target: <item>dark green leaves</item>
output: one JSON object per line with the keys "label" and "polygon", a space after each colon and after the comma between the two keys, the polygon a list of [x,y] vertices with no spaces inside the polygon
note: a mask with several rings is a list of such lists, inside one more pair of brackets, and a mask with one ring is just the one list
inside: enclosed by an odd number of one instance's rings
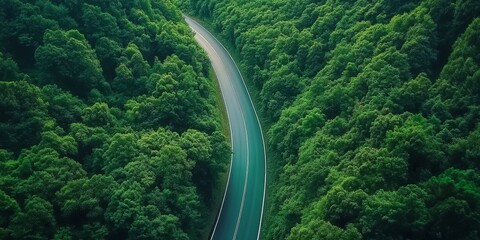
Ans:
{"label": "dark green leaves", "polygon": [[[271,124],[267,135],[270,151],[271,186],[267,196],[271,196],[264,226],[264,239],[479,239],[478,225],[479,205],[473,193],[479,184],[473,173],[479,169],[479,131],[480,113],[479,2],[467,0],[448,1],[438,0],[387,1],[294,1],[288,0],[268,1],[260,0],[245,2],[231,1],[191,0],[190,5],[191,11],[207,19],[238,52],[246,80],[256,92],[265,120]],[[446,170],[454,166],[458,170]]]}
{"label": "dark green leaves", "polygon": [[199,239],[212,210],[212,192],[221,174],[225,171],[230,151],[220,128],[213,85],[206,56],[194,42],[193,34],[183,21],[180,11],[169,1],[135,1],[113,0],[57,1],[43,0],[39,1],[5,0],[0,5],[0,142],[0,239]]}

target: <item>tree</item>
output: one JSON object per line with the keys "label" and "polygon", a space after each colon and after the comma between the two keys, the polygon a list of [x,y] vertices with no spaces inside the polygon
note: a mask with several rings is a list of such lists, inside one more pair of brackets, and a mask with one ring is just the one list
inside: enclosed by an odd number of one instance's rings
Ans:
{"label": "tree", "polygon": [[78,96],[85,97],[94,89],[98,89],[105,92],[108,88],[108,84],[105,81],[102,75],[102,70],[99,62],[94,52],[86,40],[83,34],[75,30],[64,31],[60,30],[47,30],[44,36],[44,44],[37,49],[35,53],[35,58],[39,67],[44,75],[41,80],[44,83],[53,83],[57,84],[62,88],[70,91]]}
{"label": "tree", "polygon": [[362,239],[362,236],[355,227],[350,226],[345,230],[341,228],[335,226],[327,222],[320,220],[313,220],[302,226],[297,226],[293,228],[291,234],[287,239],[327,239],[332,240],[336,239],[343,240],[349,240]]}
{"label": "tree", "polygon": [[137,137],[133,134],[121,134],[117,133],[112,137],[109,140],[103,147],[102,150],[98,150],[101,155],[102,162],[98,162],[98,167],[102,166],[104,171],[107,173],[111,173],[113,171],[126,165],[136,157],[138,150],[137,143],[136,145]]}
{"label": "tree", "polygon": [[108,13],[101,11],[100,7],[84,3],[82,8],[83,16],[82,15],[84,33],[88,36],[91,43],[95,44],[99,39],[103,37],[107,37],[118,42],[119,38],[120,31],[117,25],[116,18]]}
{"label": "tree", "polygon": [[291,104],[292,100],[296,95],[300,93],[302,89],[302,84],[297,74],[291,73],[291,66],[284,66],[279,70],[277,71],[269,81],[267,81],[263,87],[261,95],[264,103],[263,107],[265,112],[270,116],[273,121],[277,119],[280,115],[280,110]]}
{"label": "tree", "polygon": [[332,188],[325,196],[324,215],[324,219],[336,226],[344,228],[348,223],[352,222],[356,222],[360,215],[360,213],[363,208],[363,202],[367,199],[368,195],[362,190],[348,191],[341,186],[337,186]]}
{"label": "tree", "polygon": [[119,186],[112,177],[100,175],[95,175],[88,179],[83,178],[77,180],[71,181],[56,193],[57,200],[61,210],[62,215],[68,222],[75,223],[79,223],[87,221],[90,222],[103,222],[104,218],[104,214],[113,194]]}
{"label": "tree", "polygon": [[408,181],[415,181],[427,178],[443,169],[445,164],[444,152],[439,147],[439,143],[433,134],[433,129],[431,124],[423,117],[419,115],[414,115],[406,120],[404,124],[387,133],[387,137],[386,141],[389,150],[393,151],[394,154],[400,156],[404,156],[408,158]]}
{"label": "tree", "polygon": [[53,207],[51,203],[37,196],[32,196],[25,201],[25,205],[23,211],[14,217],[12,221],[12,227],[11,227],[13,231],[12,236],[18,239],[26,239],[30,238],[37,239],[49,239],[53,237],[53,235],[56,223],[54,216]]}
{"label": "tree", "polygon": [[115,117],[110,113],[110,109],[108,105],[104,103],[97,102],[92,106],[84,108],[82,115],[82,119],[84,123],[88,126],[95,127],[110,127],[114,125],[116,121]]}
{"label": "tree", "polygon": [[47,85],[42,88],[42,93],[44,101],[48,103],[48,107],[47,107],[49,115],[53,117],[58,125],[65,129],[72,123],[77,122],[81,119],[81,113],[85,105],[80,99],[74,96],[70,93],[62,90],[55,85]]}
{"label": "tree", "polygon": [[51,148],[45,148],[37,151],[33,149],[29,151],[24,151],[18,160],[21,164],[17,169],[17,174],[22,180],[15,189],[15,194],[19,197],[26,198],[35,195],[49,201],[53,200],[53,195],[70,181],[82,178],[87,174],[79,163],[71,159],[64,157],[60,157],[60,154]]}
{"label": "tree", "polygon": [[437,53],[436,49],[437,39],[434,30],[436,26],[425,8],[417,8],[410,17],[413,18],[414,25],[408,30],[406,40],[402,47],[402,52],[405,52],[408,56],[412,74],[429,73],[432,65],[437,60]]}
{"label": "tree", "polygon": [[12,220],[20,211],[21,210],[16,200],[8,195],[4,192],[0,190],[0,211],[1,215],[0,220],[0,237],[5,238],[11,238],[12,236],[12,230],[8,228],[9,225]]}
{"label": "tree", "polygon": [[478,146],[480,143],[480,128],[477,128],[476,130],[470,133],[468,137],[464,139],[462,138],[458,139],[452,147],[452,156],[454,160],[453,164],[461,168],[468,168],[479,169],[480,167],[476,159],[480,159],[480,154],[479,150],[474,146]]}
{"label": "tree", "polygon": [[119,43],[107,37],[101,37],[96,41],[95,46],[95,51],[102,67],[103,72],[105,77],[107,81],[111,81],[115,76],[115,70],[119,62],[122,51],[122,49]]}
{"label": "tree", "polygon": [[181,147],[186,150],[187,158],[191,160],[196,164],[192,171],[192,179],[198,188],[202,195],[207,197],[211,197],[211,191],[213,187],[214,182],[218,177],[217,159],[212,158],[212,153],[213,151],[212,146],[207,134],[194,130],[188,130],[182,134],[181,139]]}
{"label": "tree", "polygon": [[172,215],[161,215],[152,220],[146,219],[145,217],[141,217],[134,222],[129,232],[129,239],[149,239],[153,238],[170,239],[178,239],[180,240],[184,239],[188,239],[188,237],[179,227],[179,223],[178,218]]}
{"label": "tree", "polygon": [[407,179],[408,169],[408,164],[406,160],[400,156],[392,156],[386,148],[377,149],[366,147],[360,147],[348,167],[346,171],[361,180],[362,189],[370,193],[372,193],[378,189],[391,190],[397,189],[399,186],[404,185]]}
{"label": "tree", "polygon": [[46,113],[46,104],[42,99],[40,89],[37,87],[24,81],[20,81],[18,82],[0,82],[0,110],[0,134],[2,135],[2,139],[0,142],[0,148],[10,149],[8,150],[18,151],[23,148],[29,147],[37,143],[40,139],[40,133],[47,118]]}
{"label": "tree", "polygon": [[77,143],[76,143],[74,138],[70,136],[59,136],[56,132],[52,131],[45,131],[47,132],[42,132],[41,137],[40,143],[38,145],[39,148],[50,148],[54,150],[60,154],[60,155],[67,156],[72,156],[78,153],[77,148]]}
{"label": "tree", "polygon": [[176,145],[166,145],[159,151],[160,159],[158,159],[160,168],[163,176],[162,187],[167,189],[178,190],[180,186],[185,185],[181,183],[187,181],[187,183],[191,181],[192,174],[192,170],[196,163],[187,158],[186,152],[180,146]]}
{"label": "tree", "polygon": [[115,78],[113,79],[112,86],[113,90],[122,93],[129,95],[129,91],[128,90],[135,86],[135,79],[132,72],[126,65],[122,63],[115,70]]}
{"label": "tree", "polygon": [[431,218],[427,225],[428,233],[428,237],[434,239],[438,239],[454,237],[459,238],[476,238],[480,236],[477,230],[480,225],[479,211],[478,206],[480,199],[478,192],[478,184],[479,176],[474,170],[467,170],[449,169],[437,177],[434,177],[424,184],[426,190],[429,194],[429,198],[427,202],[430,207],[429,211]]}
{"label": "tree", "polygon": [[1,52],[0,53],[0,73],[2,73],[0,76],[0,81],[13,81],[17,79],[17,76],[19,72],[19,70],[16,62],[10,58],[6,56]]}
{"label": "tree", "polygon": [[106,220],[112,223],[113,228],[114,232],[125,233],[133,226],[134,221],[142,215],[141,200],[142,194],[144,193],[144,189],[136,182],[125,182],[113,193],[111,201],[107,208],[105,215]]}
{"label": "tree", "polygon": [[432,84],[425,74],[420,74],[414,79],[406,82],[399,88],[393,90],[390,96],[391,101],[398,107],[395,109],[391,109],[395,112],[407,112],[416,113],[420,112],[425,101],[428,97],[428,91]]}
{"label": "tree", "polygon": [[417,186],[413,185],[408,185],[401,188],[397,191],[391,192],[380,190],[373,195],[366,199],[364,207],[358,228],[364,237],[372,239],[383,239],[395,236],[406,238],[414,238],[421,237],[429,218],[425,202],[427,196],[426,192]]}

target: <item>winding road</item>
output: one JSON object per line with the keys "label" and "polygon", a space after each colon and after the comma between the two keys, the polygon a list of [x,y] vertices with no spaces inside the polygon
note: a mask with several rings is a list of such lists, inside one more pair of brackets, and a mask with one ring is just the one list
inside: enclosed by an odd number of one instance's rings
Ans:
{"label": "winding road", "polygon": [[230,126],[232,145],[232,156],[229,176],[222,204],[217,216],[216,222],[211,234],[211,239],[227,240],[232,239],[259,239],[263,212],[265,193],[266,166],[264,141],[260,124],[252,101],[241,74],[229,53],[217,39],[197,22],[190,18],[185,16],[185,20],[195,33],[195,39],[208,55],[218,80],[226,107]]}

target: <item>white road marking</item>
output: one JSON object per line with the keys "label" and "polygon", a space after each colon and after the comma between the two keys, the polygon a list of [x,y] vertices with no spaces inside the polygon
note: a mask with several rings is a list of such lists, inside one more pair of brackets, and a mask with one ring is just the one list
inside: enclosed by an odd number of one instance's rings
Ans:
{"label": "white road marking", "polygon": [[[244,125],[246,136],[247,156],[247,160],[245,177],[244,186],[239,214],[238,216],[233,238],[235,240],[237,235],[239,226],[241,219],[245,198],[248,181],[249,164],[250,160],[249,146],[248,137],[248,130],[246,126],[245,118],[242,110],[240,112],[242,116],[242,120]],[[238,102],[238,98],[236,98],[237,102],[237,104],[241,106],[239,100]]]}
{"label": "white road marking", "polygon": [[[236,239],[237,234],[242,215],[245,198],[248,182],[248,177],[250,157],[249,151],[248,132],[243,111],[239,111],[242,117],[242,120],[246,135],[245,141],[246,139],[247,154],[246,169],[244,185],[239,213],[238,214],[236,225],[233,237],[233,239]],[[206,44],[218,57],[218,59],[221,59],[220,56],[209,42],[205,38],[202,34],[194,30],[193,30],[199,37],[203,39]],[[227,190],[228,190],[228,185],[230,178],[232,165],[231,163],[229,175],[226,186],[227,188],[225,191],[220,210],[221,214],[223,207]],[[220,217],[218,215],[211,238],[212,239],[216,230],[218,223]],[[242,109],[237,95],[235,93],[235,99],[238,106]],[[232,145],[233,150],[233,139],[232,128],[230,128],[231,133]],[[229,115],[228,108],[224,98],[227,111],[227,115]],[[229,123],[230,121],[230,115],[229,117]],[[222,83],[219,81],[220,85]],[[232,157],[233,159],[233,154]]]}
{"label": "white road marking", "polygon": [[[242,74],[233,58],[226,48],[220,43],[216,37],[212,35],[212,36],[222,47],[232,60],[242,80],[242,82],[245,88],[254,111],[257,122],[259,127],[262,140],[263,147],[264,163],[264,187],[263,192],[261,213],[259,226],[257,236],[257,240],[260,238],[261,229],[262,225],[264,208],[265,203],[266,181],[266,150],[263,132],[254,104],[250,95],[244,79]],[[209,32],[203,26],[199,24],[191,18],[186,17],[187,20],[189,20],[206,31]],[[194,30],[193,31],[195,32],[207,42],[215,53],[218,54],[215,50],[201,34]],[[240,214],[243,208],[243,204],[247,180],[246,182],[245,180],[244,191],[243,195]],[[246,180],[248,179],[249,154],[247,156],[247,171]],[[218,216],[212,235],[213,236],[217,226],[219,217]],[[225,190],[225,194],[221,206],[220,212],[222,210],[225,198],[226,192]],[[235,231],[235,236],[238,229],[238,225],[240,217],[237,221],[237,225]],[[248,133],[246,129],[247,137],[247,154],[248,152]],[[229,176],[227,182],[227,186],[230,179],[231,167],[230,165],[230,169]],[[245,125],[245,120],[242,111],[242,119]],[[230,127],[231,135],[232,140],[232,130]],[[228,109],[227,107],[227,114],[229,117]],[[233,140],[232,142],[232,150],[233,148]],[[225,97],[224,99],[225,104],[226,106]],[[229,120],[230,123],[230,117]]]}

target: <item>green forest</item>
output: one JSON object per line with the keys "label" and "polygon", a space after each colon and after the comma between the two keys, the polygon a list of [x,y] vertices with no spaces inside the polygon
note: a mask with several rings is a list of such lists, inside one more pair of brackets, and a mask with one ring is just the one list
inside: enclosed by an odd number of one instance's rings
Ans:
{"label": "green forest", "polygon": [[0,239],[200,239],[212,213],[212,189],[228,165],[230,149],[221,127],[214,80],[209,77],[210,65],[205,53],[194,41],[192,32],[185,22],[178,7],[168,0],[0,0]]}
{"label": "green forest", "polygon": [[205,21],[234,52],[261,115],[268,153],[267,196],[261,238],[266,239],[480,239],[480,0],[188,0],[0,0],[0,239],[201,239],[210,228],[212,214],[216,213],[214,190],[227,168],[231,150],[222,126],[222,108],[207,56],[194,40],[194,34],[184,22],[181,10]]}
{"label": "green forest", "polygon": [[360,0],[356,1],[346,0],[191,0],[177,3],[188,12],[203,19],[237,52],[241,67],[251,90],[256,93],[256,104],[263,117],[268,150],[268,175],[267,202],[261,237],[270,239],[480,239],[480,0]]}

